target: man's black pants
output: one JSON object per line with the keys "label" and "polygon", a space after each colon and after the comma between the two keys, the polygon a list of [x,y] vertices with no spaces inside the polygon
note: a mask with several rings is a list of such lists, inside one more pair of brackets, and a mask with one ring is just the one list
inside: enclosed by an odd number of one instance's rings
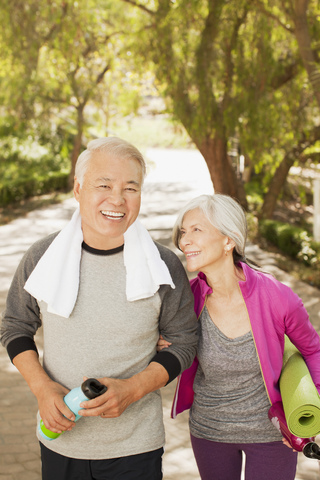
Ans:
{"label": "man's black pants", "polygon": [[69,458],[56,453],[50,450],[40,443],[41,450],[42,470],[42,480],[141,480],[160,480],[163,478],[162,473],[162,462],[163,448],[149,452],[130,456],[104,460],[85,460]]}

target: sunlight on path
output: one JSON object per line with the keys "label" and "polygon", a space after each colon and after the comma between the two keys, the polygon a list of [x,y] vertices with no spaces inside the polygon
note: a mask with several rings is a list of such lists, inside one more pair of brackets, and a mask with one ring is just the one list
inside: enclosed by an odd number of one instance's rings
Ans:
{"label": "sunlight on path", "polygon": [[204,193],[213,193],[213,189],[207,165],[202,155],[196,150],[148,149],[146,152],[146,159],[151,161],[146,179],[146,183],[153,182],[161,183],[172,182],[185,182],[190,183],[190,187],[199,189],[199,194]]}

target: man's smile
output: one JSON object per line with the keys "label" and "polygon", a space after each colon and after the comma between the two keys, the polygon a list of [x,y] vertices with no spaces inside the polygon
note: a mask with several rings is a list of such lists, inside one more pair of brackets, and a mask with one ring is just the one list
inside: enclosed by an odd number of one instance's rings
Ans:
{"label": "man's smile", "polygon": [[125,214],[121,212],[107,211],[101,210],[102,215],[105,217],[112,219],[120,219],[124,217],[125,215]]}

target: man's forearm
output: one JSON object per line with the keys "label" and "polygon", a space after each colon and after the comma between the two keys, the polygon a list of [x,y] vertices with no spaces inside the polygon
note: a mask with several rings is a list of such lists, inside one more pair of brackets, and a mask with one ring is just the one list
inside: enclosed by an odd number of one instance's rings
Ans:
{"label": "man's forearm", "polygon": [[25,379],[28,384],[30,389],[37,399],[40,415],[48,429],[58,433],[63,431],[73,429],[75,416],[64,403],[63,398],[68,392],[66,388],[51,379],[44,370],[39,361],[37,353],[32,350],[28,350],[19,354],[13,358],[13,363]]}
{"label": "man's forearm", "polygon": [[13,363],[27,382],[32,393],[37,397],[39,393],[45,384],[52,381],[45,371],[40,363],[38,356],[36,352],[32,350],[28,350],[19,354],[13,358]]}
{"label": "man's forearm", "polygon": [[169,380],[169,375],[166,369],[160,363],[156,362],[151,362],[146,369],[127,380],[132,384],[132,390],[134,397],[134,402],[142,398],[149,393],[150,393],[161,388],[167,384]]}

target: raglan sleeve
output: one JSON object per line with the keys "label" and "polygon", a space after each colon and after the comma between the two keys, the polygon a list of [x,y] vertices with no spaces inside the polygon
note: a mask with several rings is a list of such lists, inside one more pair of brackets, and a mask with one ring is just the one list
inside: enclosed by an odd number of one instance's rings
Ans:
{"label": "raglan sleeve", "polygon": [[38,351],[34,339],[35,335],[41,324],[41,316],[39,307],[36,299],[29,294],[24,288],[25,283],[45,250],[52,239],[48,237],[47,239],[38,242],[29,248],[23,257],[15,273],[10,287],[8,292],[5,311],[3,311],[0,332],[0,339],[2,346],[6,348],[9,356],[12,361],[16,355],[25,351],[30,350]]}
{"label": "raglan sleeve", "polygon": [[192,363],[196,354],[197,342],[197,319],[194,310],[194,300],[188,279],[183,266],[178,257],[171,251],[160,251],[161,255],[168,267],[175,285],[174,289],[167,285],[160,287],[161,307],[159,322],[159,330],[164,339],[171,343],[169,347],[157,353],[152,360],[162,364],[169,374],[169,382],[178,376],[181,372],[189,367]]}

